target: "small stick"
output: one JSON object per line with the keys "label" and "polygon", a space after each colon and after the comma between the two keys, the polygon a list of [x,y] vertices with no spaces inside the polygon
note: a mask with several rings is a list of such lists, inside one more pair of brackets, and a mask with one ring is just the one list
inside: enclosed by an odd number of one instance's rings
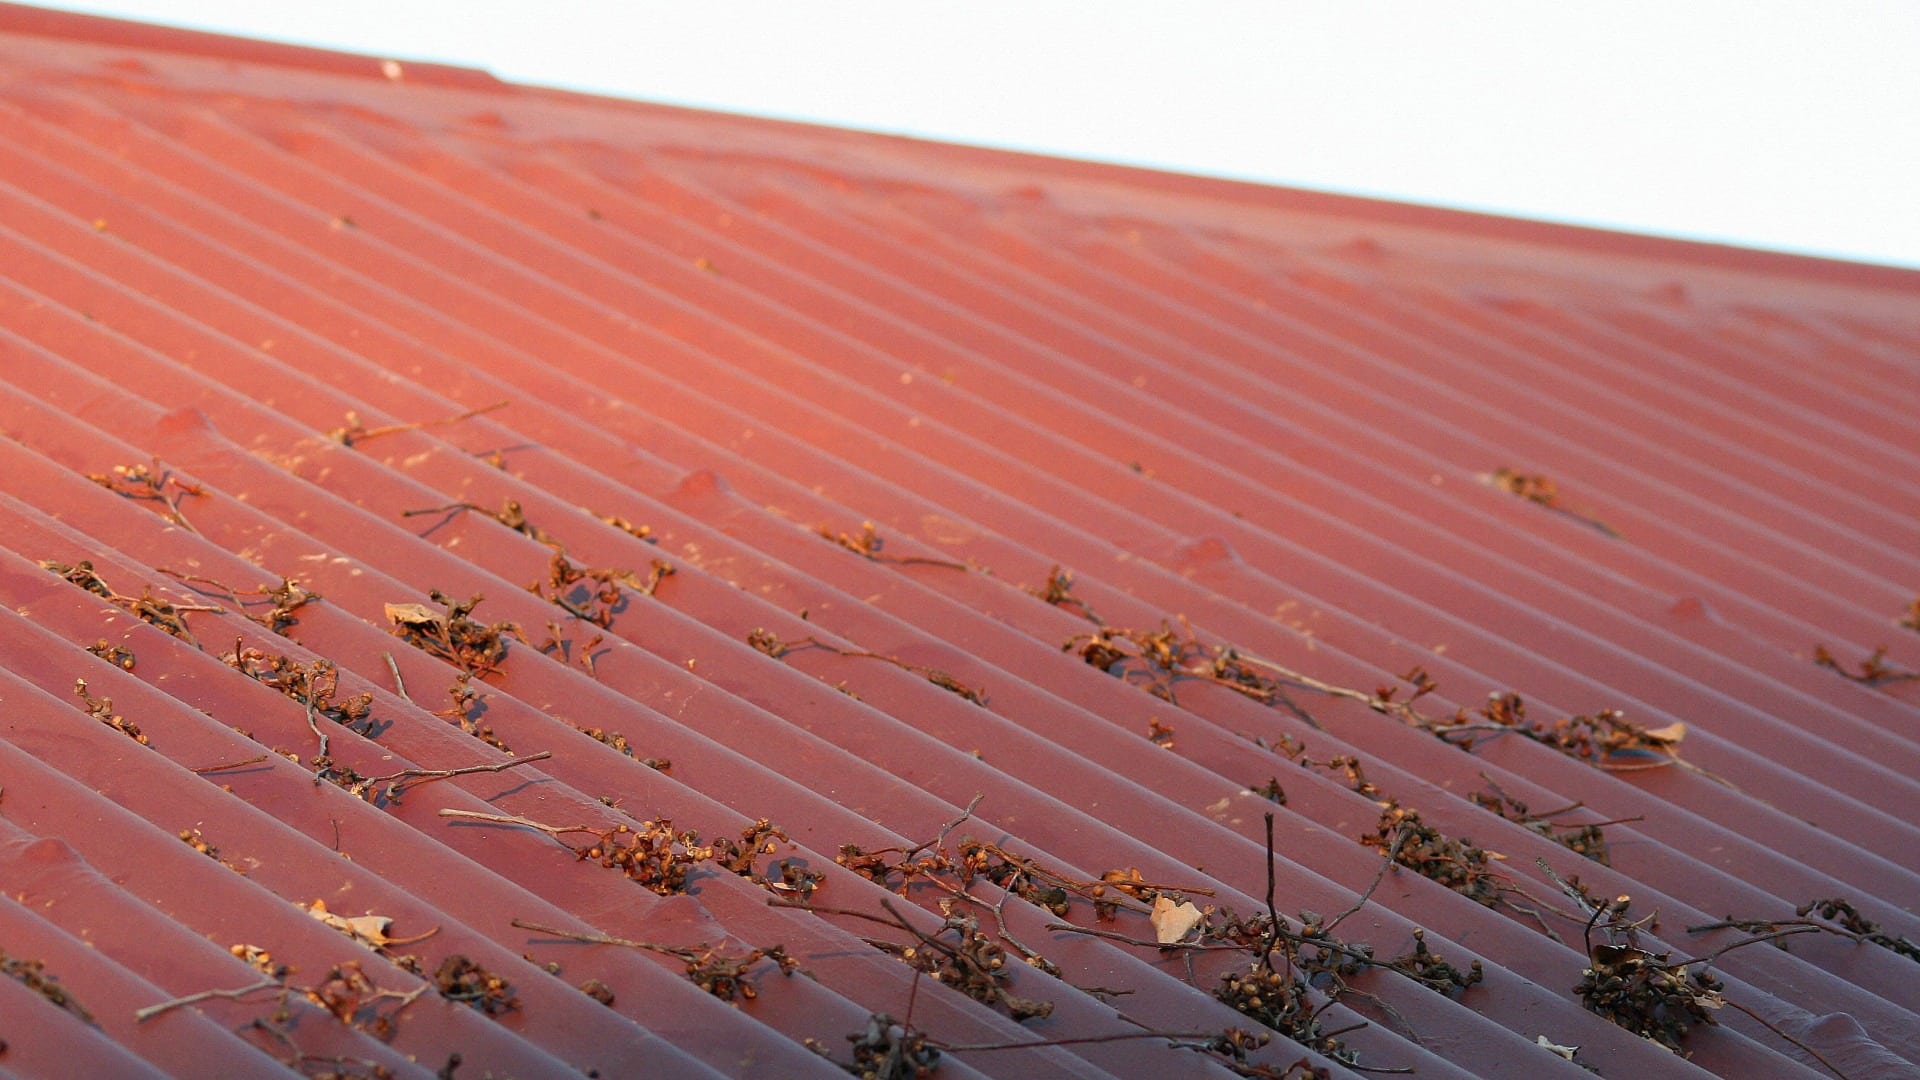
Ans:
{"label": "small stick", "polygon": [[1849,1080],[1846,1074],[1811,1047],[1790,1035],[1750,1009],[1732,1000],[1722,998],[1723,1003],[1744,1013],[1765,1027],[1774,1034],[1808,1054],[1842,1080]]}
{"label": "small stick", "polygon": [[[329,736],[322,730],[317,721],[317,713],[315,699],[316,687],[310,683],[306,703],[306,718],[311,729],[319,741],[318,759],[329,759]],[[316,773],[315,785],[321,781]]]}
{"label": "small stick", "polygon": [[1265,899],[1270,921],[1267,934],[1263,938],[1259,963],[1272,971],[1271,954],[1278,939],[1281,925],[1275,904],[1276,876],[1273,830],[1274,826],[1274,813],[1270,811],[1264,813],[1267,885]]}
{"label": "small stick", "polygon": [[189,771],[198,774],[206,774],[240,768],[270,760],[271,755],[261,754],[251,758],[220,764],[194,768]]}
{"label": "small stick", "polygon": [[1388,849],[1382,864],[1372,882],[1351,907],[1326,924],[1324,930],[1329,933],[1343,921],[1360,910],[1369,900],[1384,879],[1386,872],[1396,864],[1397,854],[1411,830],[1403,825],[1396,833],[1395,837]]}
{"label": "small stick", "polygon": [[231,1000],[236,1000],[260,991],[270,989],[286,989],[285,983],[275,979],[263,979],[251,985],[231,990],[214,989],[198,992],[139,1009],[133,1014],[137,1024],[172,1010],[215,998]]}
{"label": "small stick", "polygon": [[443,808],[438,811],[439,816],[447,818],[478,821],[523,827],[543,832],[555,837],[571,833],[591,833],[598,834],[603,831],[589,825],[555,826],[512,815],[492,814],[448,808]]}
{"label": "small stick", "polygon": [[504,400],[468,411],[449,417],[392,425],[355,431],[350,428],[341,428],[332,433],[337,440],[348,446],[381,436],[419,430],[431,427],[452,425],[509,406],[511,400]]}
{"label": "small stick", "polygon": [[650,951],[685,959],[712,950],[711,946],[703,944],[682,949],[648,942],[609,936],[597,933],[569,931],[515,918],[511,922],[512,926],[540,933],[588,944],[610,945]]}
{"label": "small stick", "polygon": [[534,754],[494,763],[442,770],[426,770],[410,769],[379,777],[366,778],[357,785],[369,788],[379,783],[390,782],[385,794],[389,798],[393,798],[408,780],[417,780],[423,783],[466,775],[485,773],[496,773],[530,763],[551,758],[551,751],[542,751]]}
{"label": "small stick", "polygon": [[1219,1032],[1167,1032],[1141,1031],[1105,1035],[1052,1039],[1019,1043],[959,1044],[931,1043],[944,1052],[980,1052],[1042,1048],[1057,1046],[1094,1044],[1147,1039],[1163,1039],[1177,1043],[1187,1040],[1212,1040],[1219,1036]]}
{"label": "small stick", "polygon": [[934,840],[922,843],[903,852],[903,861],[911,859],[915,855],[924,850],[941,848],[947,837],[952,831],[971,817],[977,807],[984,799],[984,793],[978,793],[959,816],[942,826]]}
{"label": "small stick", "polygon": [[410,697],[407,692],[398,666],[391,652],[383,653],[387,665],[394,678],[397,694],[405,701],[412,705]]}

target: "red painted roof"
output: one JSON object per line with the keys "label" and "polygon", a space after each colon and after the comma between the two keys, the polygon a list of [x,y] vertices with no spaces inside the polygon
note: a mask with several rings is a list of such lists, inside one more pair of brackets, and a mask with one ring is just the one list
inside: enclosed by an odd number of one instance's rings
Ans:
{"label": "red painted roof", "polygon": [[[1039,1049],[948,1050],[935,1076],[1277,1075],[1307,1051],[1280,1037],[1245,1062],[1137,1034],[1255,1027],[1213,993],[1249,949],[1164,950],[1048,928],[1061,917],[976,877],[968,904],[923,881],[900,910],[939,942],[943,896],[1007,948],[1005,992],[1052,1004],[1039,1020],[940,985],[863,939],[905,942],[882,887],[834,864],[844,845],[888,849],[979,839],[1072,882],[1131,868],[1172,896],[1258,918],[1267,908],[1269,811],[1278,911],[1348,911],[1380,873],[1383,799],[1496,853],[1494,903],[1398,868],[1337,929],[1385,960],[1426,944],[1484,982],[1444,995],[1387,970],[1316,979],[1310,1002],[1361,1066],[1433,1077],[1583,1075],[1540,1037],[1606,1074],[1915,1076],[1920,1057],[1913,956],[1825,931],[1722,955],[1720,1026],[1687,1034],[1685,1060],[1581,1007],[1584,919],[1537,862],[1631,904],[1645,950],[1697,956],[1741,937],[1686,929],[1719,918],[1784,921],[1809,900],[1845,898],[1893,945],[1920,937],[1920,686],[1920,636],[1899,622],[1920,589],[1920,274],[699,113],[506,85],[487,76],[8,7],[0,10],[0,595],[0,952],[0,1072],[11,1075],[433,1074],[458,1053],[462,1075],[835,1075],[875,1013],[903,1019],[945,1047],[1046,1041]],[[664,818],[711,840],[769,819],[786,831],[739,874],[701,863],[682,892],[657,896],[584,852],[595,833]],[[455,666],[395,635],[408,619],[436,634],[434,590],[523,630],[454,707]],[[515,922],[684,949],[783,946],[810,978],[754,963],[755,999],[729,1003],[688,978],[688,956],[573,940]],[[1605,820],[1606,866],[1470,800],[1501,791],[1570,826]],[[1552,723],[1624,709],[1628,744],[1596,766],[1551,744]],[[454,955],[507,981],[518,1007],[494,1012],[433,992]],[[1104,923],[1085,894],[1058,893],[1067,920],[1130,937],[1151,934],[1138,900]],[[826,874],[811,912],[770,905],[781,859]],[[1520,693],[1540,738],[1497,734],[1489,693]],[[263,594],[287,579],[318,595],[275,634]],[[334,915],[391,917],[384,947],[312,916],[316,900]],[[338,695],[267,683],[338,665]],[[1876,686],[1814,663],[1819,646],[1847,673],[1886,644]],[[492,765],[500,770],[359,786],[356,778]],[[173,998],[253,986],[251,993],[137,1014]],[[1161,646],[1181,680],[1140,661],[1104,662]],[[174,637],[146,599],[190,608]],[[1060,980],[1018,962],[1021,943],[1060,966]],[[1438,689],[1401,711],[1416,665]],[[556,566],[579,616],[549,603]],[[367,692],[368,716],[324,711]],[[561,834],[458,815],[518,816]]]}

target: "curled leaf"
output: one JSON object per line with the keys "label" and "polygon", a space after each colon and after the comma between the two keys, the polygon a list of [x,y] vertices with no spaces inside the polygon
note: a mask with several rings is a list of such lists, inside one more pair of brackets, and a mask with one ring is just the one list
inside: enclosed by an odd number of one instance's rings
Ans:
{"label": "curled leaf", "polygon": [[396,938],[388,935],[393,922],[389,916],[367,915],[350,917],[338,915],[329,911],[324,900],[318,898],[304,909],[313,917],[359,941],[379,950],[391,945],[417,942],[438,932],[437,927],[427,933],[407,938]]}
{"label": "curled leaf", "polygon": [[1156,933],[1156,940],[1163,945],[1177,943],[1204,920],[1203,913],[1190,901],[1175,904],[1169,897],[1162,895],[1156,897],[1149,920]]}

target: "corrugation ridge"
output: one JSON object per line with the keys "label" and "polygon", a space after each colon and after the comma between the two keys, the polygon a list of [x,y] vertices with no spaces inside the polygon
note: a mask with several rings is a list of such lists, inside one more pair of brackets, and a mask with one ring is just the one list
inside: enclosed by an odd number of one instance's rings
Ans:
{"label": "corrugation ridge", "polygon": [[[1621,500],[1617,495],[1618,487],[1605,483],[1581,485],[1578,492],[1604,512],[1605,520],[1616,523],[1632,523],[1623,530],[1629,537],[1643,537],[1667,531],[1672,527],[1661,519],[1646,517],[1641,507],[1644,500]],[[1728,512],[1713,504],[1702,504],[1688,492],[1678,489],[1650,474],[1638,473],[1641,482],[1656,490],[1672,490],[1676,505],[1686,505],[1690,499],[1695,508],[1723,516]],[[1584,451],[1580,454],[1550,459],[1556,473],[1578,477],[1586,473],[1589,462],[1606,460],[1603,454]],[[1794,551],[1811,563],[1832,562],[1832,556],[1795,538],[1785,540],[1793,545]],[[1758,570],[1772,571],[1773,564],[1760,563],[1726,545],[1715,545],[1725,557],[1742,559]],[[1481,334],[1472,334],[1484,345],[1525,359],[1512,345]],[[1381,294],[1374,299],[1393,310],[1396,302],[1392,296]],[[1702,550],[1708,546],[1703,539],[1689,535],[1689,545]],[[1465,310],[1457,307],[1449,313],[1456,323]],[[1857,568],[1847,564],[1846,571],[1857,575],[1862,572]],[[1428,302],[1439,298],[1435,293],[1420,298]],[[1473,462],[1468,468],[1480,467],[1484,462]],[[1473,368],[1460,368],[1460,372],[1470,374]],[[1497,317],[1488,308],[1484,317]],[[1450,296],[1445,302],[1458,305]],[[1370,317],[1356,314],[1357,319]],[[1306,298],[1311,293],[1298,293]]]}
{"label": "corrugation ridge", "polygon": [[[1119,324],[1138,318],[1133,312],[1144,306],[1152,306],[1173,314],[1187,316],[1188,325],[1232,338],[1240,348],[1265,346],[1233,325],[1220,322],[1221,311],[1215,307],[1204,315],[1183,307],[1174,307],[1165,290],[1152,291],[1130,286],[1127,306],[1111,305],[1098,312],[1103,321]],[[1384,383],[1383,387],[1402,387],[1420,383],[1423,394],[1437,392],[1458,397],[1458,392],[1429,380],[1419,371],[1410,369],[1380,352],[1359,346],[1350,338],[1315,327],[1320,343],[1341,349],[1351,355],[1364,355],[1376,362],[1398,368],[1397,377]],[[1030,244],[1021,251],[1021,262],[1042,264],[1061,259],[1060,250],[1073,250],[1073,239],[1069,237],[1045,248]],[[1294,313],[1281,311],[1270,305],[1256,314],[1267,322],[1292,319],[1296,326],[1307,327]],[[1082,264],[1081,273],[1105,285],[1113,285],[1111,274]],[[1080,292],[1066,285],[1054,285],[1061,298],[1086,302]],[[988,269],[996,273],[1018,273],[1022,270],[1001,259]],[[1150,329],[1140,326],[1142,332],[1166,334],[1173,330],[1164,322]],[[1161,261],[1158,268],[1161,272],[1184,276],[1180,270]],[[1283,279],[1274,283],[1272,287],[1299,294]],[[1200,355],[1232,356],[1228,349],[1216,353],[1204,349]],[[1855,508],[1880,513],[1878,507],[1863,503]],[[1460,397],[1462,404],[1477,406],[1476,399]],[[1121,252],[1135,259],[1146,257],[1135,251]],[[884,212],[892,217],[902,212],[888,206]],[[1191,350],[1182,349],[1181,356],[1198,359]],[[820,213],[842,218],[829,210],[821,208]],[[1828,487],[1820,486],[1815,489],[1830,494]],[[1104,246],[1111,251],[1119,251],[1109,243]]]}
{"label": "corrugation ridge", "polygon": [[1777,309],[1755,309],[1735,303],[1715,308],[1717,336],[1733,343],[1769,370],[1797,373],[1807,363],[1832,359],[1820,375],[1849,400],[1892,404],[1896,411],[1920,409],[1920,391],[1912,390],[1886,377],[1887,359],[1876,355],[1875,345],[1849,337],[1836,329],[1821,331],[1797,312],[1790,315]]}
{"label": "corrugation ridge", "polygon": [[[1719,452],[1736,446],[1762,461],[1779,459],[1768,452],[1769,445],[1779,444],[1799,458],[1825,462],[1828,468],[1817,475],[1790,475],[1799,486],[1810,488],[1812,494],[1832,493],[1847,461],[1838,451],[1815,441],[1808,431],[1782,430],[1728,404],[1666,389],[1670,384],[1637,370],[1640,365],[1662,359],[1672,364],[1680,354],[1671,344],[1654,340],[1650,334],[1567,306],[1545,307],[1532,306],[1504,313],[1521,321],[1541,325],[1562,336],[1589,343],[1589,349],[1616,362],[1610,371],[1638,383],[1646,400],[1686,401],[1687,410],[1662,409],[1670,422],[1654,429],[1671,436],[1703,431],[1710,445]],[[1851,509],[1857,514],[1898,521],[1899,509],[1880,505],[1860,492],[1849,492]],[[1907,507],[1920,505],[1911,485],[1897,476],[1889,478],[1893,491],[1904,496]],[[1871,445],[1872,441],[1856,433],[1856,422],[1832,434],[1831,439]],[[1680,422],[1696,416],[1724,421],[1731,429],[1725,436],[1713,434],[1708,423]],[[1775,409],[1800,410],[1775,403]]]}
{"label": "corrugation ridge", "polygon": [[[1828,363],[1815,379],[1801,363],[1789,362],[1778,354],[1778,343],[1749,337],[1747,347],[1735,347],[1730,340],[1731,310],[1721,306],[1663,304],[1649,297],[1629,297],[1609,303],[1595,303],[1582,307],[1587,316],[1633,333],[1644,327],[1643,337],[1667,337],[1686,347],[1665,347],[1666,356],[1689,364],[1689,372],[1703,370],[1717,388],[1767,407],[1806,411],[1819,434],[1870,444],[1878,455],[1910,467],[1920,462],[1898,442],[1906,434],[1907,414],[1900,409],[1920,405],[1920,399],[1898,386],[1887,386],[1878,394],[1865,394],[1831,377],[1858,374],[1832,370],[1842,365]],[[1776,381],[1788,388],[1783,392],[1766,393],[1754,387]]]}

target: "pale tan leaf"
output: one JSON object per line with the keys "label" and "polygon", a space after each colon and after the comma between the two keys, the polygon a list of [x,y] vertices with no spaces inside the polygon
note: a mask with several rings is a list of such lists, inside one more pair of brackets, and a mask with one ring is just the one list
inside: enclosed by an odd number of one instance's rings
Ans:
{"label": "pale tan leaf", "polygon": [[1191,902],[1175,903],[1164,895],[1156,897],[1149,920],[1155,931],[1157,940],[1161,944],[1170,944],[1180,941],[1196,926],[1203,921],[1204,917],[1200,910]]}
{"label": "pale tan leaf", "polygon": [[1676,722],[1660,728],[1646,730],[1642,733],[1647,739],[1666,744],[1678,744],[1683,740],[1686,734],[1686,724],[1682,722]]}

